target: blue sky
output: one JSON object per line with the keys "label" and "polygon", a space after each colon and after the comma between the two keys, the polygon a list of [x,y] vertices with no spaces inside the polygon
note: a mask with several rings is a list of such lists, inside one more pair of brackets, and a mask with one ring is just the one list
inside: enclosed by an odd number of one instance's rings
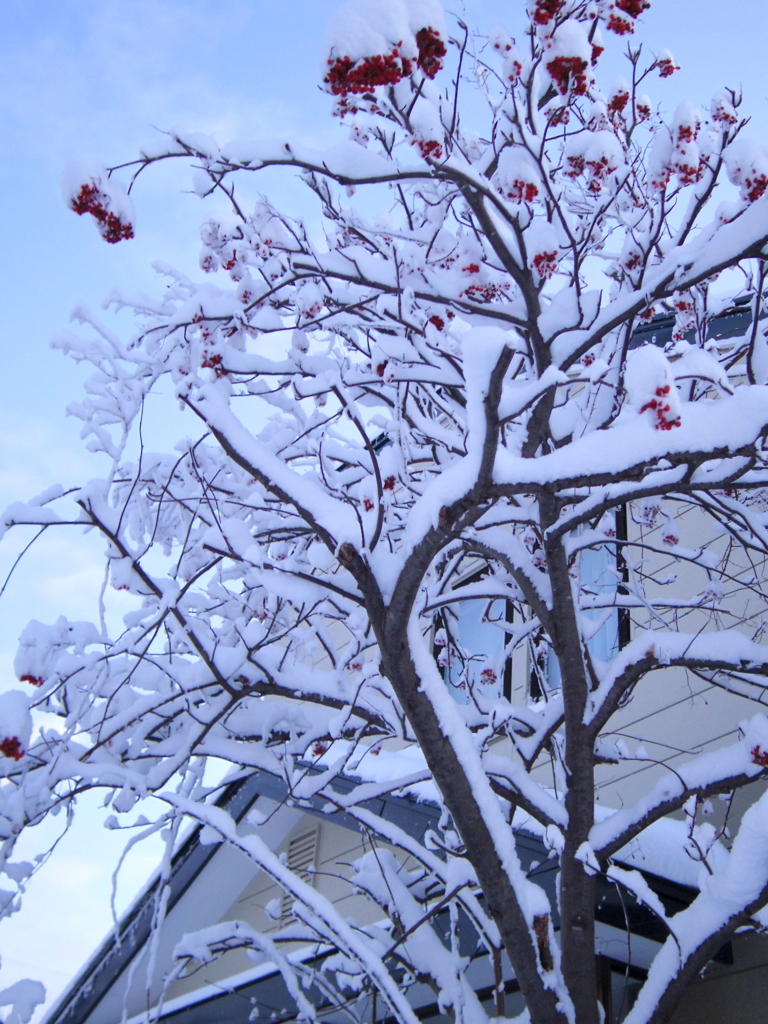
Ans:
{"label": "blue sky", "polygon": [[[136,241],[107,247],[86,218],[78,219],[63,205],[59,192],[60,171],[72,157],[92,154],[107,164],[129,159],[160,130],[180,125],[213,134],[216,138],[292,136],[321,147],[340,130],[330,115],[330,100],[316,88],[322,71],[322,38],[335,0],[217,0],[47,0],[1,0],[0,11],[0,243],[2,254],[0,341],[0,507],[56,483],[80,482],[100,473],[99,463],[81,449],[76,422],[63,416],[67,403],[78,398],[83,373],[47,346],[50,338],[68,324],[69,310],[81,300],[96,309],[112,286],[152,292],[157,286],[150,262],[159,258],[197,274],[198,226],[205,214],[178,164],[146,174],[135,196],[138,211]],[[97,811],[87,812],[34,882],[25,911],[0,926],[0,989],[25,974],[44,978],[53,997],[93,949],[110,924],[105,899],[122,837],[100,830]],[[744,87],[749,136],[768,142],[768,91],[764,51],[768,14],[758,0],[655,0],[639,35],[653,51],[669,47],[682,70],[666,83],[653,79],[653,98],[671,112],[683,97],[702,105],[722,86]],[[14,686],[12,660],[19,632],[30,616],[51,622],[59,615],[90,617],[102,575],[97,547],[87,538],[59,536],[41,542],[8,589],[0,614],[0,689]],[[490,26],[521,10],[523,1],[469,0],[447,6],[474,26]],[[136,854],[124,877],[122,905],[149,872],[153,853]],[[296,194],[275,175],[257,186],[292,203]],[[0,573],[15,557],[19,542],[12,537],[0,547]],[[123,316],[117,327],[127,332],[130,322]]]}

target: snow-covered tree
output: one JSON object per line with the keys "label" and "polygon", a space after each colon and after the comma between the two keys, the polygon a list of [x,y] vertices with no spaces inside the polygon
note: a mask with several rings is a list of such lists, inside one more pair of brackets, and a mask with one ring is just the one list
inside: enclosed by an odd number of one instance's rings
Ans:
{"label": "snow-covered tree", "polygon": [[[156,299],[113,295],[112,304],[133,309],[140,325],[128,340],[91,318],[83,336],[61,335],[55,344],[94,367],[77,414],[90,447],[112,459],[108,477],[75,490],[54,490],[5,512],[4,526],[89,527],[105,540],[109,585],[137,598],[118,632],[101,623],[31,623],[22,636],[15,671],[28,688],[0,696],[0,833],[11,879],[24,876],[10,859],[18,833],[91,788],[105,789],[121,819],[149,795],[167,807],[149,828],[165,828],[169,851],[181,819],[197,821],[244,851],[295,900],[295,920],[281,938],[314,937],[336,948],[324,984],[374,989],[387,1017],[413,1024],[408,984],[426,980],[456,1022],[487,1022],[455,940],[437,941],[431,922],[437,910],[470,918],[488,955],[508,954],[532,1022],[598,1024],[594,892],[600,875],[651,907],[669,931],[629,1018],[632,1024],[667,1020],[685,987],[736,929],[763,927],[768,899],[768,796],[759,795],[734,834],[700,822],[709,796],[726,795],[768,775],[768,720],[754,708],[737,741],[660,773],[635,802],[595,815],[595,772],[646,756],[615,736],[614,717],[661,673],[686,672],[749,700],[764,695],[768,648],[760,642],[766,608],[768,369],[763,309],[768,230],[768,153],[744,138],[739,95],[726,89],[699,110],[687,101],[665,114],[648,93],[677,69],[671,54],[642,49],[634,32],[648,0],[529,0],[524,23],[474,38],[461,22],[448,26],[439,0],[349,0],[330,25],[323,82],[346,138],[322,153],[285,140],[219,146],[207,136],[177,133],[118,169],[79,163],[65,175],[65,199],[112,243],[133,237],[132,195],[158,160],[187,161],[202,200],[227,196],[232,215],[204,222],[199,278],[158,263],[168,285]],[[320,794],[330,815],[342,809],[396,854],[371,854],[354,866],[353,881],[381,910],[390,927],[352,925],[254,834],[242,837],[220,805],[208,763],[231,765],[225,783],[260,771],[282,779],[295,805]],[[668,918],[641,875],[613,862],[616,854],[661,818],[678,812],[702,864],[701,890],[688,909]],[[364,804],[430,782],[444,813],[422,844]],[[146,400],[164,387],[184,409],[187,436],[166,453],[150,450],[140,433]],[[520,864],[513,827],[524,819],[541,832],[560,868],[556,905]],[[316,205],[316,218],[298,219],[250,191],[262,168],[298,174]],[[738,300],[753,312],[745,329],[722,338],[711,326]],[[608,45],[625,49],[625,77],[601,84],[601,56]],[[494,641],[474,650],[459,635],[469,609]],[[209,949],[259,944],[258,935],[234,928]],[[672,340],[663,348],[642,327],[673,318]],[[513,669],[529,691],[514,701],[505,679]],[[373,783],[365,768],[377,756],[389,764]],[[406,875],[400,866],[406,853],[420,866]],[[341,795],[339,776],[361,780]],[[301,1014],[314,1011],[296,987]]]}

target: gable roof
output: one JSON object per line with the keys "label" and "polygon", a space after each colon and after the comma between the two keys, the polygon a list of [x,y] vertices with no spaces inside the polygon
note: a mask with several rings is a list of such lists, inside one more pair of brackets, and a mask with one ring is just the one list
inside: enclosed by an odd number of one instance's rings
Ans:
{"label": "gable roof", "polygon": [[[156,875],[120,921],[118,932],[110,934],[46,1016],[44,1024],[84,1024],[125,975],[136,954],[144,947],[150,937],[160,881]],[[204,986],[165,1004],[160,1018],[186,1024],[207,1024],[231,1019],[235,1010],[244,1011],[244,1000],[268,1011],[267,1018],[273,1021],[290,1020],[296,1014],[279,972],[270,965],[262,965],[230,979],[223,991],[221,986]],[[658,918],[626,893],[620,893],[602,877],[598,881],[598,922],[626,934],[627,924],[632,935],[658,944],[665,938],[665,930]],[[173,857],[167,911],[179,904],[224,847],[200,843],[200,827],[194,828]],[[363,807],[402,828],[409,835],[420,841],[428,829],[437,825],[440,810],[434,803],[417,800],[410,796],[384,795],[366,802]],[[289,796],[285,782],[259,772],[229,785],[217,803],[240,823],[258,798],[263,798],[284,805]],[[540,836],[516,829],[516,841],[521,863],[544,889],[555,906],[555,862]],[[643,870],[643,874],[671,914],[689,905],[697,890]],[[301,802],[301,812],[358,832],[362,831],[358,821],[342,811],[327,812],[327,800],[320,795]],[[356,780],[340,776],[331,784],[339,795],[347,795],[359,784]],[[429,1016],[430,998],[419,1014]],[[472,953],[477,943],[475,938],[467,943]],[[294,955],[306,960],[309,950]],[[317,946],[312,947],[311,955],[317,957]],[[316,990],[315,997],[322,1001],[322,994]]]}

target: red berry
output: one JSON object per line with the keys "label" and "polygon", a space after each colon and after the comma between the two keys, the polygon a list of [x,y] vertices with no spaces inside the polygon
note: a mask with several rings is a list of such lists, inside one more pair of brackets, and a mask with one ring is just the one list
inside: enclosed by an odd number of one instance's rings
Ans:
{"label": "red berry", "polygon": [[4,757],[18,761],[23,758],[24,752],[21,746],[20,740],[15,737],[5,738],[0,741],[0,752]]}
{"label": "red berry", "polygon": [[25,674],[19,677],[21,682],[26,682],[35,687],[41,687],[44,683],[44,679],[40,677],[29,674]]}

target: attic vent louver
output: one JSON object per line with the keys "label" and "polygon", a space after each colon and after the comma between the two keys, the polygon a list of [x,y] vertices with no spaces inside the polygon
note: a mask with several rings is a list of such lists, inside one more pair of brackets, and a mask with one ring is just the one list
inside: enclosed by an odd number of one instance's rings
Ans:
{"label": "attic vent louver", "polygon": [[[287,855],[287,867],[304,881],[311,884],[313,876],[310,870],[314,865],[317,845],[317,829],[310,832],[305,833],[289,841]],[[295,919],[291,911],[295,899],[287,893],[282,896],[280,924],[285,925]]]}

